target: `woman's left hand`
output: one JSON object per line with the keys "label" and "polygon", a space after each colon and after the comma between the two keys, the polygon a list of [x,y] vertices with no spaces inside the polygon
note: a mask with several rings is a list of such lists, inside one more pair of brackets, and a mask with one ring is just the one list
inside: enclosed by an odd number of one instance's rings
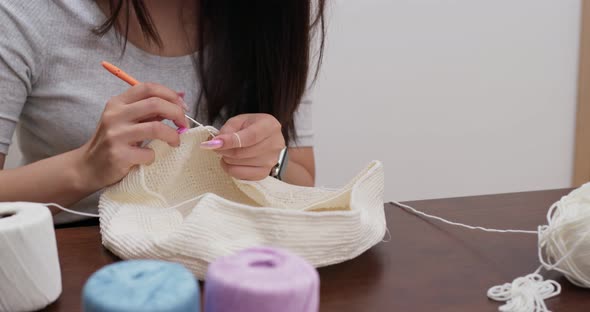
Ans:
{"label": "woman's left hand", "polygon": [[219,135],[212,139],[201,144],[202,148],[214,150],[222,156],[221,163],[224,170],[230,175],[235,178],[243,180],[260,180],[268,176],[272,168],[277,164],[280,152],[285,146],[285,141],[282,134],[281,125],[277,119],[271,115],[267,114],[242,114],[229,119],[221,129]]}

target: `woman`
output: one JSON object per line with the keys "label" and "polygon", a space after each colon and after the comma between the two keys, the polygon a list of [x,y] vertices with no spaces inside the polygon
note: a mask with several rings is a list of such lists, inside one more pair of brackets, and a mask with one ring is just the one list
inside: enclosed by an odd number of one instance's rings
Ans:
{"label": "woman", "polygon": [[[0,169],[2,169],[11,138],[17,126],[25,164],[17,169],[0,171],[0,201],[54,202],[83,211],[96,212],[98,193],[101,189],[122,179],[134,166],[154,162],[154,152],[136,143],[156,139],[178,147],[180,137],[175,128],[160,121],[171,120],[178,126],[188,127],[185,113],[221,129],[219,136],[203,144],[203,148],[213,149],[222,156],[221,163],[228,174],[239,179],[256,180],[269,176],[287,142],[289,161],[283,179],[289,183],[310,186],[314,184],[314,162],[310,124],[310,103],[301,99],[307,86],[311,43],[315,27],[319,30],[323,47],[323,0],[313,4],[311,0],[257,1],[206,0],[197,1],[119,0],[76,1],[71,0],[0,1]],[[151,81],[130,88],[99,66],[103,60],[116,64],[140,81]],[[72,216],[61,213],[55,216],[55,223],[73,221]]]}

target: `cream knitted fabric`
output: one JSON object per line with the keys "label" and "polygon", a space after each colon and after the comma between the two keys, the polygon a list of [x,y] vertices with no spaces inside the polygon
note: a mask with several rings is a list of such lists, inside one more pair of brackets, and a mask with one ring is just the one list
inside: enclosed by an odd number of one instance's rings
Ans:
{"label": "cream knitted fabric", "polygon": [[373,162],[345,187],[337,190],[293,186],[270,177],[256,182],[235,180],[227,175],[221,168],[217,154],[200,148],[200,143],[208,139],[210,131],[218,131],[210,127],[192,129],[181,136],[181,147],[173,148],[160,141],[153,141],[148,145],[155,151],[156,161],[151,165],[138,167],[119,183],[106,189],[100,198],[99,209],[103,245],[123,259],[144,258],[160,259],[182,263],[200,278],[204,278],[208,264],[218,257],[252,246],[267,245],[286,248],[303,257],[315,266],[324,266],[354,258],[382,240],[386,230],[383,201],[384,174],[381,162]]}

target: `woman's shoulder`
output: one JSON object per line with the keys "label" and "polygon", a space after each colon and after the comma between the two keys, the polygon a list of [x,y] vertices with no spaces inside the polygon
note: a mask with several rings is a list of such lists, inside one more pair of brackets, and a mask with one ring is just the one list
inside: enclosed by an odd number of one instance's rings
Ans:
{"label": "woman's shoulder", "polygon": [[[4,0],[0,2],[0,21],[3,24],[12,24],[43,27],[47,26],[46,21],[52,19],[52,11],[54,11],[55,1],[31,0],[27,1],[17,0]],[[27,29],[21,29],[24,31]]]}
{"label": "woman's shoulder", "polygon": [[48,11],[50,1],[34,0],[29,1],[9,0],[4,0],[0,2],[0,25],[2,25],[2,31],[0,31],[0,49],[6,53],[6,51],[17,51],[20,53],[38,53],[46,39],[45,33],[49,31],[49,26],[45,21],[45,15]]}
{"label": "woman's shoulder", "polygon": [[82,29],[87,31],[98,25],[104,17],[95,2],[90,0],[2,0],[0,3],[0,24],[4,26],[11,26],[26,36],[36,35],[47,39],[57,35],[64,35],[64,29]]}
{"label": "woman's shoulder", "polygon": [[38,58],[49,53],[55,48],[65,45],[75,45],[83,39],[89,37],[92,33],[93,28],[100,24],[104,17],[97,4],[91,0],[1,0],[0,5],[0,23],[2,30],[0,34],[0,47],[11,47],[20,53],[37,55],[33,58]]}
{"label": "woman's shoulder", "polygon": [[0,2],[0,8],[3,12],[14,13],[21,13],[34,11],[45,8],[51,1],[35,0],[26,1],[12,0],[4,0]]}
{"label": "woman's shoulder", "polygon": [[26,66],[26,72],[34,79],[40,75],[45,67],[52,62],[51,56],[64,50],[64,47],[73,47],[85,44],[85,40],[92,37],[92,29],[98,25],[104,16],[94,1],[90,0],[0,0],[0,59],[14,68],[19,68],[22,72]]}

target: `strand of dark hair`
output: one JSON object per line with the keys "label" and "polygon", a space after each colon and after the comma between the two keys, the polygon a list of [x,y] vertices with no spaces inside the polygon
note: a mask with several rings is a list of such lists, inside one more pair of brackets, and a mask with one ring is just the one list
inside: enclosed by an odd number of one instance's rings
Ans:
{"label": "strand of dark hair", "polygon": [[[201,85],[201,92],[197,103],[206,107],[208,122],[246,113],[266,113],[274,116],[282,124],[284,137],[287,141],[297,135],[293,117],[307,88],[311,58],[312,43],[317,39],[319,43],[315,71],[311,84],[317,79],[323,56],[325,31],[325,21],[324,16],[325,0],[316,0],[317,7],[313,18],[312,0],[267,0],[245,1],[217,0],[201,0],[198,19],[200,49],[196,61],[196,68]],[[122,34],[123,43],[122,52],[124,54],[129,28],[129,17],[131,13],[136,15],[144,36],[148,41],[162,47],[162,42],[147,8],[142,0],[109,0],[110,16],[94,30],[97,35],[104,35],[114,27]],[[125,14],[122,27],[118,24],[121,14]]]}

